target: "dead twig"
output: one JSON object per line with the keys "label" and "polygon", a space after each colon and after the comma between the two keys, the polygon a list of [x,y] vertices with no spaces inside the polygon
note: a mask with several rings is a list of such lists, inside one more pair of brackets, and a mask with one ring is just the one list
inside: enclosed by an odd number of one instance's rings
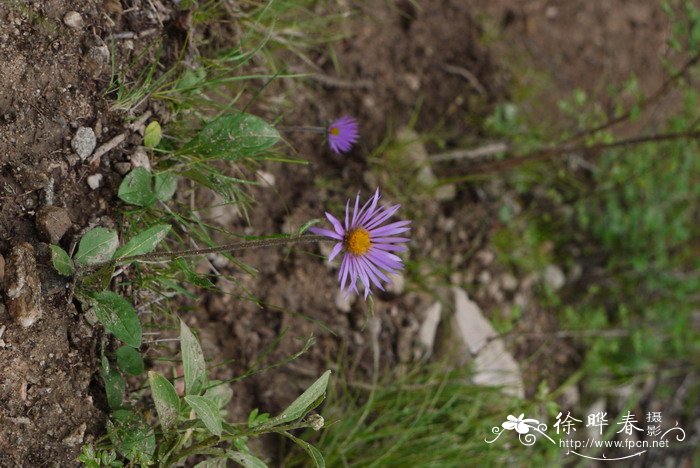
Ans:
{"label": "dead twig", "polygon": [[479,80],[474,73],[463,67],[458,66],[449,64],[443,64],[442,67],[445,72],[458,75],[467,80],[478,93],[485,96],[488,95],[488,91],[486,89]]}
{"label": "dead twig", "polygon": [[98,164],[102,156],[119,145],[125,140],[127,135],[125,132],[114,137],[110,140],[99,147],[94,153],[89,162],[90,165]]}
{"label": "dead twig", "polygon": [[462,159],[467,159],[474,160],[489,157],[498,154],[508,152],[510,148],[508,144],[504,142],[495,142],[477,148],[469,149],[461,149],[449,151],[428,156],[429,160],[436,162],[441,162]]}

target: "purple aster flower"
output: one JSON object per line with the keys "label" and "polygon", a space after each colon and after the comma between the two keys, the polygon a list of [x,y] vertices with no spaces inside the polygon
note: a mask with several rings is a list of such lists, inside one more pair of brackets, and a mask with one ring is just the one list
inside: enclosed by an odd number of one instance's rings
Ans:
{"label": "purple aster flower", "polygon": [[340,154],[348,152],[359,139],[358,124],[354,118],[346,115],[338,119],[329,125],[327,129],[327,135],[330,148],[336,153]]}
{"label": "purple aster flower", "polygon": [[359,193],[355,201],[354,209],[350,209],[350,200],[346,203],[345,224],[326,211],[326,216],[335,230],[316,228],[310,228],[312,233],[329,237],[337,241],[329,257],[329,262],[343,250],[344,254],[338,277],[341,288],[346,294],[352,291],[359,293],[357,286],[358,279],[363,283],[365,291],[365,299],[371,293],[370,288],[372,284],[384,291],[381,281],[390,281],[385,273],[394,273],[403,268],[402,259],[393,253],[408,250],[404,244],[410,240],[405,237],[398,237],[398,235],[410,231],[410,221],[399,221],[384,225],[399,209],[401,205],[386,205],[378,208],[379,188],[360,210],[360,200]]}

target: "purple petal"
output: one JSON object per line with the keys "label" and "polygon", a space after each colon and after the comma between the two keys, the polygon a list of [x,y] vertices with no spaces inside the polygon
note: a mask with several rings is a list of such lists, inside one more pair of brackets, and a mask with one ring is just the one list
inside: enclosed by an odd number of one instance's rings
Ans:
{"label": "purple petal", "polygon": [[396,212],[400,207],[400,205],[396,205],[389,207],[385,207],[383,212],[377,214],[365,224],[365,229],[372,229],[378,226],[396,213]]}
{"label": "purple petal", "polygon": [[397,237],[380,237],[378,238],[373,238],[372,241],[378,243],[394,243],[409,242],[410,240],[409,238]]}
{"label": "purple petal", "polygon": [[320,235],[332,238],[338,240],[343,240],[343,237],[335,232],[325,229],[316,227],[312,227],[308,230],[314,234],[319,235]]}
{"label": "purple petal", "polygon": [[332,215],[330,213],[326,212],[325,214],[328,220],[330,221],[334,228],[337,233],[342,237],[345,233],[342,226],[341,222]]}
{"label": "purple petal", "polygon": [[343,244],[339,242],[340,243],[336,243],[330,254],[328,258],[329,263],[330,262],[342,251],[343,245]]}

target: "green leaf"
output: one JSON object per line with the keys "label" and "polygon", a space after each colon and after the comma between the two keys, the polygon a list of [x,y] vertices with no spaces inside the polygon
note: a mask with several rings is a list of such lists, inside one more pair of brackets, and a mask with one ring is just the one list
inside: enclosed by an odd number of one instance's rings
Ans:
{"label": "green leaf", "polygon": [[205,360],[201,347],[197,339],[185,323],[181,320],[181,327],[180,340],[183,364],[186,394],[191,395],[198,394],[202,389],[207,379]]}
{"label": "green leaf", "polygon": [[170,381],[156,372],[150,370],[148,374],[153,399],[159,418],[161,425],[165,430],[175,425],[179,416],[180,408],[180,400],[174,387]]}
{"label": "green leaf", "polygon": [[179,153],[184,154],[194,154],[209,159],[227,159],[234,160],[246,157],[252,157],[276,144],[280,137],[276,129],[261,118],[248,114],[241,113],[239,114],[222,116],[205,125],[196,136],[182,147]]}
{"label": "green leaf", "polygon": [[74,258],[74,262],[79,265],[92,265],[109,261],[117,248],[119,243],[116,231],[110,230],[103,227],[98,227],[90,230],[83,236],[79,244],[78,250]]}
{"label": "green leaf", "polygon": [[116,259],[149,253],[154,250],[158,243],[159,243],[166,237],[172,226],[165,224],[160,224],[147,229],[134,237],[125,245],[115,251],[114,258]]}
{"label": "green leaf", "polygon": [[147,207],[152,206],[156,201],[156,196],[152,187],[152,177],[149,171],[142,167],[137,167],[126,175],[119,188],[118,195],[124,202],[138,206]]}
{"label": "green leaf", "polygon": [[261,425],[267,427],[271,427],[300,419],[310,411],[319,405],[323,401],[331,372],[329,369],[300,396],[293,402],[279,415]]}
{"label": "green leaf", "polygon": [[218,458],[213,458],[202,461],[196,464],[194,468],[225,468],[228,466],[227,462],[229,458],[223,457],[216,457]]}
{"label": "green leaf", "polygon": [[108,405],[111,409],[116,409],[122,406],[123,398],[125,390],[125,381],[119,373],[110,367],[109,362],[105,356],[103,355],[101,359],[101,372],[105,386],[105,391],[107,399]]}
{"label": "green leaf", "polygon": [[129,410],[120,409],[112,413],[111,419],[107,424],[107,430],[110,439],[119,453],[123,456],[135,463],[143,463],[151,461],[156,447],[155,435],[153,429],[145,423],[141,416]]}
{"label": "green leaf", "polygon": [[137,313],[131,304],[125,299],[116,293],[109,291],[103,291],[91,295],[94,305],[95,312],[99,321],[104,325],[106,329],[126,344],[137,349],[141,345],[142,333],[142,328]]}
{"label": "green leaf", "polygon": [[267,466],[263,461],[251,454],[240,451],[230,451],[230,450],[226,452],[229,459],[241,465],[246,468],[266,468]]}
{"label": "green leaf", "polygon": [[221,436],[223,429],[222,424],[222,420],[220,412],[216,402],[203,396],[191,395],[185,396],[185,400],[211,433],[217,436]]}
{"label": "green leaf", "polygon": [[314,225],[319,223],[321,220],[317,218],[316,218],[307,222],[299,228],[298,235],[302,235],[308,231],[310,227],[314,226]]}
{"label": "green leaf", "polygon": [[294,436],[286,431],[283,432],[283,434],[292,440],[303,449],[305,450],[314,463],[317,468],[325,468],[325,461],[321,453],[317,448],[305,441]]}
{"label": "green leaf", "polygon": [[162,130],[160,125],[158,121],[153,121],[148,124],[145,130],[144,135],[144,140],[143,145],[149,148],[154,148],[160,143],[162,136]]}
{"label": "green leaf", "polygon": [[233,395],[233,391],[230,386],[219,381],[210,381],[210,385],[214,385],[207,389],[203,395],[213,401],[217,404],[218,408],[223,409],[231,400]]}
{"label": "green leaf", "polygon": [[71,276],[75,270],[72,261],[66,252],[59,246],[55,245],[50,245],[51,253],[51,258],[54,269],[60,274],[64,276]]}
{"label": "green leaf", "polygon": [[173,196],[177,189],[178,178],[177,175],[169,172],[164,172],[155,175],[155,194],[157,199],[164,202],[170,200]]}
{"label": "green leaf", "polygon": [[117,350],[116,355],[118,365],[121,370],[131,375],[141,375],[144,371],[144,362],[139,352],[135,349],[129,346],[122,346]]}

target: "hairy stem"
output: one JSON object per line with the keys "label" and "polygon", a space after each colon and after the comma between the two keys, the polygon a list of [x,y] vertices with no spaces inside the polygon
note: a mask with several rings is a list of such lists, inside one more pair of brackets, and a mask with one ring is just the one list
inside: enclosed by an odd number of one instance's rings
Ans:
{"label": "hairy stem", "polygon": [[157,252],[126,257],[116,260],[116,263],[127,263],[135,261],[152,261],[173,260],[178,258],[204,255],[214,253],[231,252],[266,247],[270,247],[293,244],[306,243],[314,243],[334,240],[323,236],[315,235],[305,235],[303,236],[245,241],[207,248],[197,249],[191,249],[168,252]]}

